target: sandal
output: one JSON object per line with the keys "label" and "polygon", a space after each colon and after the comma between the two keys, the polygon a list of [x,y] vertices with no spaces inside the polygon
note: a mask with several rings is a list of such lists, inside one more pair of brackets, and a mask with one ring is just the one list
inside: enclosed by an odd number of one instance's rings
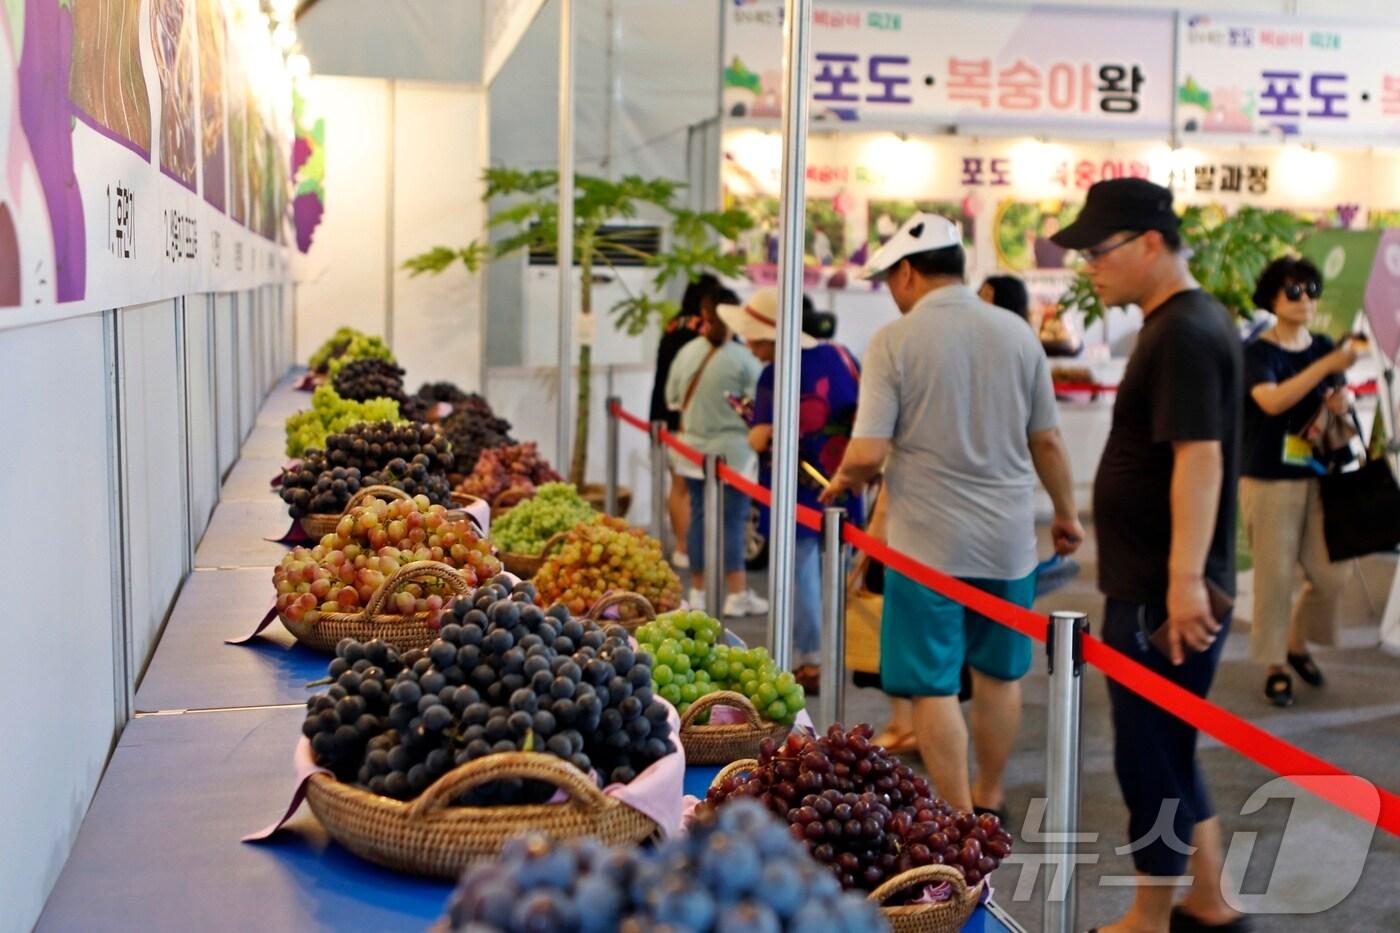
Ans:
{"label": "sandal", "polygon": [[1286,657],[1289,665],[1296,671],[1303,681],[1314,687],[1321,687],[1326,679],[1310,654],[1296,654],[1289,652]]}
{"label": "sandal", "polygon": [[1280,672],[1268,676],[1264,690],[1266,697],[1276,706],[1284,708],[1291,707],[1294,703],[1292,688],[1292,679],[1290,675]]}
{"label": "sandal", "polygon": [[805,664],[797,667],[792,673],[797,683],[801,685],[807,695],[818,695],[820,687],[820,668],[815,665]]}
{"label": "sandal", "polygon": [[871,744],[883,747],[888,753],[897,754],[911,752],[917,750],[917,737],[912,733],[895,733],[887,729],[870,740]]}
{"label": "sandal", "polygon": [[1171,933],[1220,933],[1246,933],[1253,928],[1248,916],[1243,914],[1223,924],[1208,924],[1201,921],[1178,905],[1171,908],[1169,927]]}

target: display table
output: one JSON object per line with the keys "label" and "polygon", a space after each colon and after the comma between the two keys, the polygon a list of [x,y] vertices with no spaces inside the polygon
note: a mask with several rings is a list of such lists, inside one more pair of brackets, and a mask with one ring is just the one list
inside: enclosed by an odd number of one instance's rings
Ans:
{"label": "display table", "polygon": [[196,551],[194,565],[195,569],[236,568],[266,568],[270,589],[271,571],[287,553],[287,546],[263,539],[279,537],[286,533],[291,524],[286,505],[277,497],[268,494],[263,500],[222,501],[214,511],[204,537]]}
{"label": "display table", "polygon": [[198,570],[188,577],[134,700],[137,712],[303,704],[310,694],[305,684],[325,677],[329,656],[303,648],[276,620],[257,638],[244,645],[225,645],[224,640],[248,635],[266,611],[273,593],[270,569]]}
{"label": "display table", "polygon": [[269,501],[281,501],[270,485],[272,478],[278,475],[287,459],[279,453],[274,456],[246,456],[240,459],[230,471],[223,484],[221,500],[227,502],[242,500]]}

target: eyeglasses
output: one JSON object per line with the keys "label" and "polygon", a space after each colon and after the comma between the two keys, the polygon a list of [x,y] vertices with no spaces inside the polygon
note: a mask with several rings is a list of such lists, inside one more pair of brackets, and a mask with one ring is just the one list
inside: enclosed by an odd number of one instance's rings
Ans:
{"label": "eyeglasses", "polygon": [[1284,294],[1289,301],[1298,301],[1304,293],[1310,298],[1316,298],[1320,295],[1321,287],[1317,281],[1309,281],[1305,284],[1293,283],[1285,285],[1283,289]]}
{"label": "eyeglasses", "polygon": [[1144,235],[1146,231],[1139,231],[1115,243],[1106,246],[1102,245],[1086,248],[1078,251],[1086,262],[1093,263],[1115,250],[1130,243]]}

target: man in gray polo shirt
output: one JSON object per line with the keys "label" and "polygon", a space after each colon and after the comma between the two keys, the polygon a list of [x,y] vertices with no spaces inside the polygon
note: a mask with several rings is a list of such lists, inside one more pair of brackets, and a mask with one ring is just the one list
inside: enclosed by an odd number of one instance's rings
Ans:
{"label": "man in gray polo shirt", "polygon": [[[885,468],[889,545],[922,562],[1010,602],[1029,608],[1034,598],[1036,557],[1034,494],[1038,474],[1054,503],[1053,537],[1057,553],[1072,554],[1082,539],[1047,361],[1035,335],[1024,322],[981,300],[964,283],[965,258],[959,226],[937,215],[918,213],[869,260],[864,277],[884,280],[903,317],[877,332],[865,356],[859,407],[853,437],[826,497],[862,486]],[[1002,777],[1019,723],[1022,704],[1018,681],[1030,667],[1030,639],[960,606],[887,567],[881,638],[881,681],[886,693],[912,698],[920,752],[938,793],[955,806],[997,812],[1005,805]],[[978,766],[975,784],[968,779],[968,730],[958,700],[963,660],[971,667],[974,684],[970,726]]]}

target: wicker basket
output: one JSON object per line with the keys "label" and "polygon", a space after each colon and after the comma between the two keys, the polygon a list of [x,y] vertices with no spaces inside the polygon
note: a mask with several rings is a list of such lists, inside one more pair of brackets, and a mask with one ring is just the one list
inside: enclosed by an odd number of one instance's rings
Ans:
{"label": "wicker basket", "polygon": [[[570,764],[547,753],[507,752],[489,755],[460,766],[438,779],[413,801],[402,802],[343,783],[324,773],[315,774],[308,783],[307,799],[314,814],[336,841],[364,859],[394,870],[455,880],[469,864],[495,858],[506,840],[525,831],[538,831],[558,839],[592,835],[609,845],[635,844],[657,835],[658,827],[650,818],[602,792],[589,779]],[[484,807],[452,806],[452,801],[473,788],[493,781],[523,779],[546,782],[566,792],[570,798],[563,803]]]}
{"label": "wicker basket", "polygon": [[[976,910],[981,898],[985,881],[969,887],[959,870],[946,865],[930,865],[913,868],[886,881],[869,894],[869,899],[880,905],[880,912],[895,933],[958,933]],[[952,896],[938,903],[885,906],[885,902],[896,895],[913,888],[946,883],[952,887]]]}
{"label": "wicker basket", "polygon": [[[791,730],[791,726],[773,722],[762,717],[747,697],[737,692],[719,691],[702,696],[691,704],[681,718],[680,737],[685,750],[687,763],[712,765],[733,762],[737,759],[752,760],[758,753],[759,746],[764,738],[771,738],[776,742],[782,742]],[[719,705],[736,708],[744,714],[745,722],[730,724],[699,724],[695,721],[701,713]]]}
{"label": "wicker basket", "polygon": [[362,611],[353,613],[322,612],[316,622],[292,621],[279,611],[280,622],[302,643],[315,650],[333,653],[339,640],[348,637],[364,641],[380,638],[402,651],[428,647],[438,637],[439,627],[428,624],[426,612],[407,616],[382,612],[384,607],[401,586],[425,578],[441,579],[458,596],[469,595],[471,587],[459,571],[449,565],[434,561],[417,561],[405,565],[382,584]]}
{"label": "wicker basket", "polygon": [[[958,933],[976,909],[981,898],[984,880],[971,888],[957,869],[944,865],[928,865],[914,868],[886,881],[869,894],[869,899],[879,904],[882,915],[895,933]],[[944,883],[952,885],[953,893],[949,899],[937,903],[884,906],[886,901],[911,888]],[[755,758],[736,760],[721,769],[711,782],[711,789],[716,788],[731,776],[752,770],[759,764]]]}
{"label": "wicker basket", "polygon": [[[631,591],[613,591],[605,594],[587,613],[587,618],[604,625],[616,623],[631,633],[644,624],[656,618],[656,613],[652,604],[645,596]],[[605,611],[615,607],[619,608],[619,619],[604,619]],[[633,613],[631,617],[627,617],[628,609]]]}
{"label": "wicker basket", "polygon": [[470,494],[454,491],[451,494],[451,500],[458,508],[465,508],[485,501],[478,497]]}
{"label": "wicker basket", "polygon": [[536,490],[532,487],[513,486],[506,489],[494,497],[491,501],[491,508],[493,517],[499,517],[509,511],[512,507],[536,496]]}
{"label": "wicker basket", "polygon": [[387,500],[408,499],[408,494],[399,489],[385,485],[370,485],[362,488],[352,496],[343,512],[339,514],[313,513],[303,516],[300,520],[303,529],[315,542],[319,542],[322,537],[335,531],[342,517],[353,509],[363,504],[365,500],[372,496]]}
{"label": "wicker basket", "polygon": [[548,538],[537,555],[502,552],[498,554],[505,570],[524,580],[532,579],[553,550],[566,539],[569,532],[561,531]]}

